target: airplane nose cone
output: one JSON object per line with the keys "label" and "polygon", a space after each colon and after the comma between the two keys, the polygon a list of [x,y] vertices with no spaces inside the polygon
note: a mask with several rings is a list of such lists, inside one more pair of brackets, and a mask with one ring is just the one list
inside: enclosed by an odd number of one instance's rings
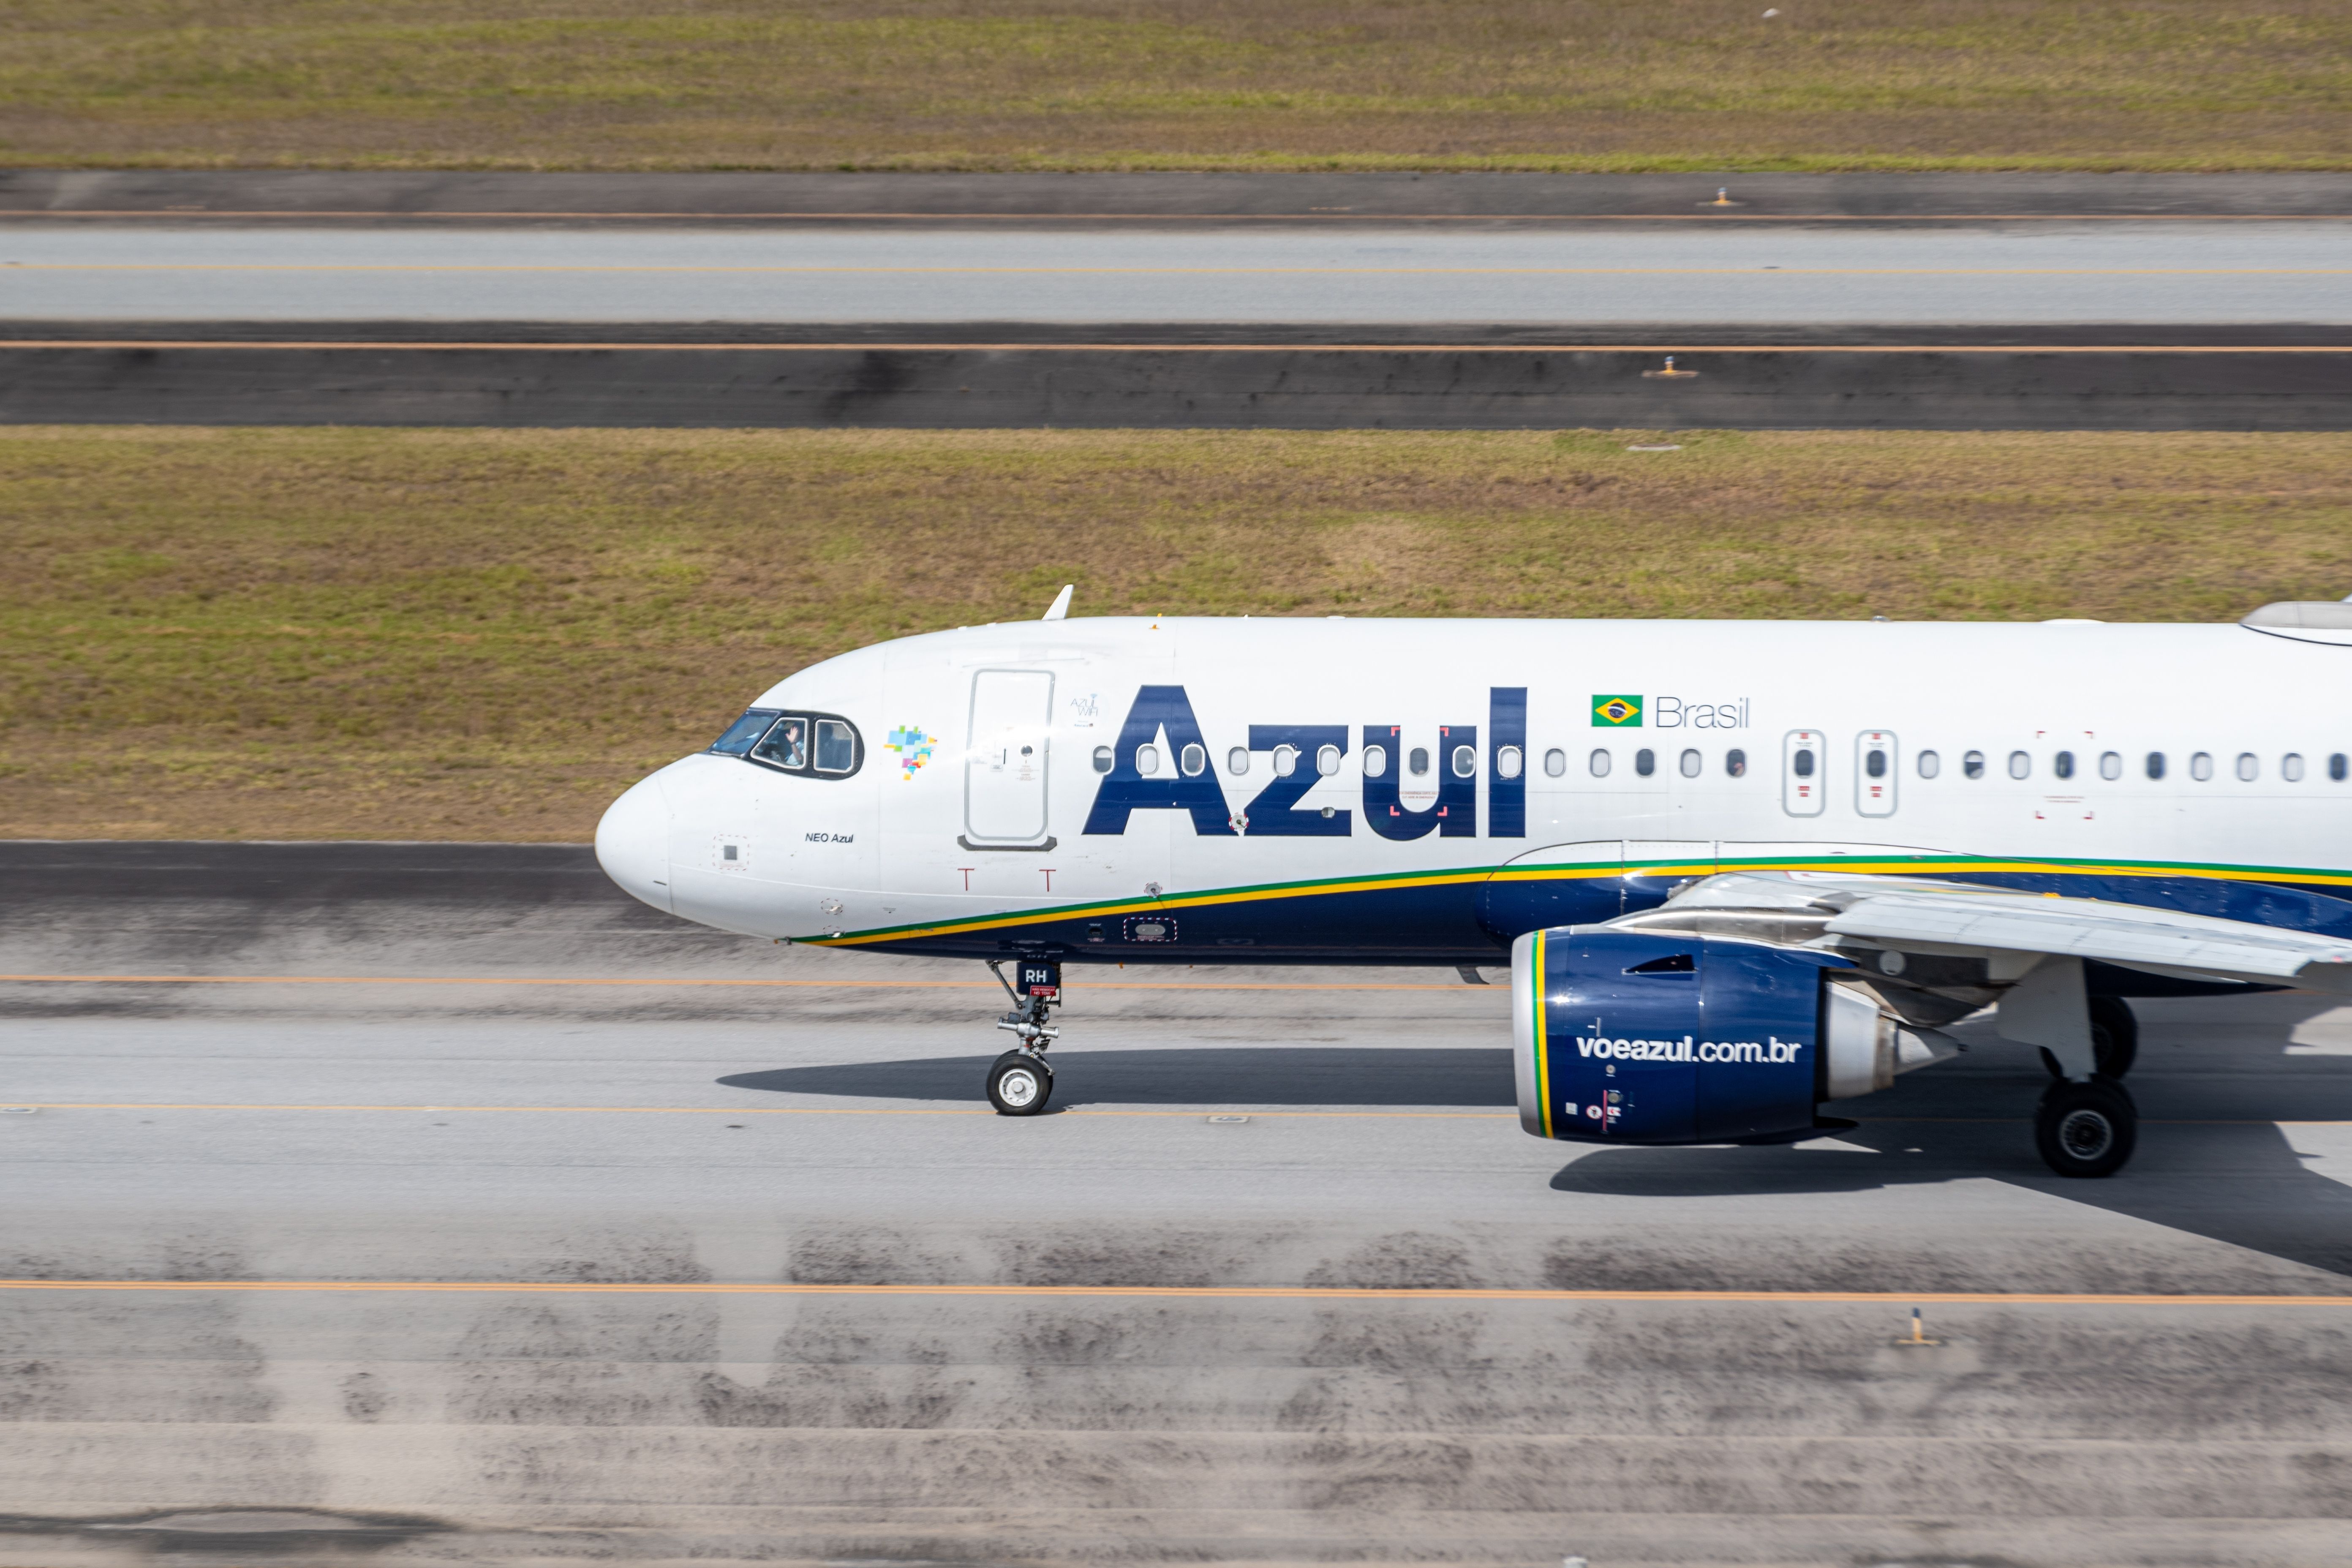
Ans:
{"label": "airplane nose cone", "polygon": [[637,899],[666,912],[673,912],[668,857],[670,810],[657,779],[650,776],[635,784],[610,806],[598,825],[594,847],[600,865],[617,885]]}

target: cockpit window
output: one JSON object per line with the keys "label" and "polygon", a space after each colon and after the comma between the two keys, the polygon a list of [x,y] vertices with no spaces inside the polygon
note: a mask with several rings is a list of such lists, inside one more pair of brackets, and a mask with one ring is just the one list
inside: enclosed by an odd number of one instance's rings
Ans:
{"label": "cockpit window", "polygon": [[787,770],[799,770],[807,767],[808,722],[802,715],[789,715],[780,718],[751,752],[752,757]]}
{"label": "cockpit window", "polygon": [[820,719],[815,721],[816,742],[816,765],[819,772],[842,775],[854,771],[856,763],[856,747],[855,732],[847,721],[837,719]]}
{"label": "cockpit window", "polygon": [[713,752],[735,756],[772,770],[809,776],[842,779],[858,773],[864,762],[864,740],[855,725],[840,716],[754,709],[744,714],[710,749]]}
{"label": "cockpit window", "polygon": [[747,753],[777,716],[775,710],[753,709],[748,711],[735,721],[709,749],[714,752],[740,756]]}

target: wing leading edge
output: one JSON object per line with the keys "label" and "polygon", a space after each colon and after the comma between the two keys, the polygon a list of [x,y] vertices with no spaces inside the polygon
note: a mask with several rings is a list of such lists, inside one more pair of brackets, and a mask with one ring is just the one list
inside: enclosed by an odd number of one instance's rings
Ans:
{"label": "wing leading edge", "polygon": [[2283,981],[2324,991],[2352,994],[2352,942],[2340,937],[2156,908],[2074,897],[2027,894],[1951,882],[1856,874],[1802,872],[1742,872],[1708,877],[1679,891],[1661,910],[1631,918],[1654,926],[1663,915],[1698,917],[1744,911],[1819,920],[1819,933],[1803,944],[1827,948],[1872,947],[1940,956],[2000,958],[2053,956],[2099,961],[2165,976],[2277,984]]}

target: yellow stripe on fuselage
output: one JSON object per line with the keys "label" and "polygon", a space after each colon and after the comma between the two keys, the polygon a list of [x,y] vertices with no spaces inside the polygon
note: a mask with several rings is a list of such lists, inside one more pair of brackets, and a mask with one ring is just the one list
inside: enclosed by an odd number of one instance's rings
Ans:
{"label": "yellow stripe on fuselage", "polygon": [[1874,875],[1930,875],[1939,872],[2041,874],[2083,877],[2186,877],[2205,879],[2352,887],[2352,872],[2315,868],[2148,863],[2125,864],[2012,859],[1932,855],[1879,858],[1848,857],[1524,867],[1508,865],[1262,885],[1174,896],[1147,897],[1006,912],[929,923],[792,939],[804,946],[853,947],[1014,928],[1038,923],[1180,910],[1361,892],[1475,884],[1643,877],[1700,877],[1740,871],[1810,871]]}

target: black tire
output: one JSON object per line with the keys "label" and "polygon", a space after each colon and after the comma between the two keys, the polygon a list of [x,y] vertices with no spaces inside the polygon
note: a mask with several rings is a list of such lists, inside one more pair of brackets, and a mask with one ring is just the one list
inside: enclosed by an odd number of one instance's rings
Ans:
{"label": "black tire", "polygon": [[1053,1070],[1041,1057],[1018,1050],[1005,1052],[992,1066],[987,1078],[987,1092],[991,1104],[1000,1115],[1030,1116],[1041,1113],[1049,1102],[1053,1088]]}
{"label": "black tire", "polygon": [[[2088,1002],[2089,1023],[2095,1056],[2095,1069],[2099,1076],[2120,1082],[2136,1060],[2138,1034],[2136,1016],[2124,998],[2094,995]],[[2053,1054],[2044,1047],[2040,1054],[2046,1070],[2054,1079],[2064,1076]]]}
{"label": "black tire", "polygon": [[2112,1174],[2128,1162],[2136,1143],[2137,1110],[2124,1087],[2102,1077],[2084,1082],[2062,1081],[2052,1085],[2042,1097],[2034,1118],[2037,1151],[2053,1172],[2067,1177],[2097,1178]]}
{"label": "black tire", "polygon": [[2089,999],[2089,1013],[2098,1075],[2120,1082],[2136,1060],[2138,1039],[2137,1020],[2128,1003],[2120,997],[2095,996]]}

